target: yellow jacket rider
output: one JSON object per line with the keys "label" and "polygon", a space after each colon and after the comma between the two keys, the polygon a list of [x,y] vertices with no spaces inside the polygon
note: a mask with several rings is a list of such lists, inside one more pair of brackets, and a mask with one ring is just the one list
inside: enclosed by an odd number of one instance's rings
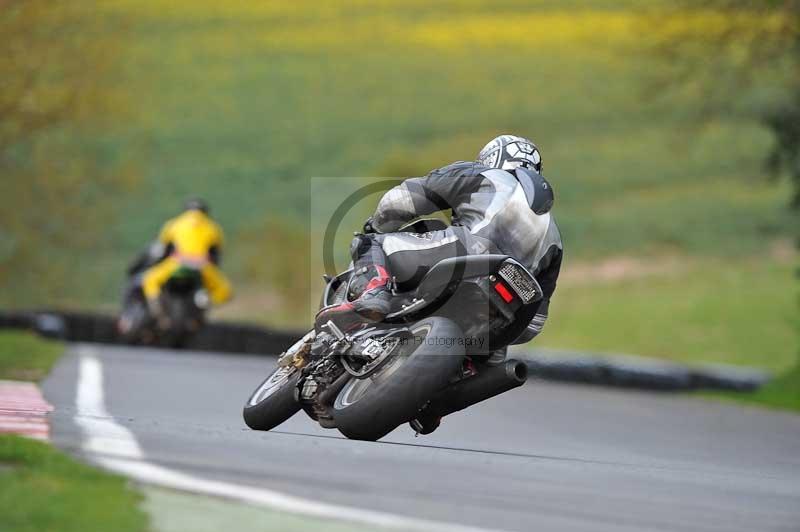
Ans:
{"label": "yellow jacket rider", "polygon": [[177,269],[183,266],[194,267],[200,271],[204,285],[209,294],[211,302],[217,305],[230,299],[232,292],[231,284],[218,267],[224,239],[222,230],[218,224],[210,218],[208,206],[203,200],[194,199],[187,202],[183,213],[165,223],[158,237],[158,244],[163,247],[166,258],[151,267],[144,272],[142,280],[142,290],[150,304],[156,304],[162,287]]}

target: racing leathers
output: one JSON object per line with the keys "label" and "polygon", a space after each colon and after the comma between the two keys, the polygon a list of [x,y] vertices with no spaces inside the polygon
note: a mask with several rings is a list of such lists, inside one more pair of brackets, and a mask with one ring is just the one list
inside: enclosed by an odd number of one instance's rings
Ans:
{"label": "racing leathers", "polygon": [[[142,290],[147,300],[152,302],[157,300],[162,287],[176,271],[184,265],[200,271],[204,285],[212,302],[218,304],[225,302],[231,297],[231,285],[226,277],[217,266],[224,240],[223,233],[219,225],[201,210],[191,209],[165,223],[159,235],[156,247],[164,251],[165,258],[149,268],[142,275]],[[157,255],[158,250],[149,253]]]}
{"label": "racing leathers", "polygon": [[[375,279],[387,276],[387,270],[400,281],[412,279],[440,260],[458,255],[496,253],[511,256],[531,271],[543,289],[543,297],[534,309],[527,328],[514,343],[522,343],[530,340],[541,332],[547,318],[550,299],[554,293],[562,259],[563,247],[559,230],[549,211],[553,200],[552,190],[546,180],[532,169],[520,168],[509,171],[487,167],[475,162],[457,162],[431,172],[426,177],[410,178],[388,191],[381,199],[371,220],[372,227],[379,233],[356,237],[352,250],[355,271],[375,275],[367,284],[375,284]],[[446,229],[422,234],[392,233],[413,219],[452,208],[451,226]]]}

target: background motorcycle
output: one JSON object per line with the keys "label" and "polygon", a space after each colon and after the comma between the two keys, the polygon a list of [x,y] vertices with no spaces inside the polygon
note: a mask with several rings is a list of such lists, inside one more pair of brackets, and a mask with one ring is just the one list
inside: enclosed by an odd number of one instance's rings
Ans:
{"label": "background motorcycle", "polygon": [[205,314],[209,306],[209,297],[204,287],[200,270],[185,264],[174,272],[162,288],[159,298],[160,316],[154,317],[141,289],[141,274],[132,277],[123,302],[123,309],[118,321],[118,330],[124,342],[134,344],[155,344],[173,347],[182,347],[192,334],[196,333],[205,323]]}
{"label": "background motorcycle", "polygon": [[[336,428],[348,438],[376,441],[404,422],[411,422],[416,433],[430,433],[437,427],[439,418],[523,384],[527,376],[526,364],[511,359],[498,365],[486,364],[490,353],[511,343],[527,326],[541,296],[541,289],[531,273],[514,259],[503,255],[475,255],[448,258],[432,266],[419,280],[393,281],[393,309],[384,322],[346,334],[330,322],[308,333],[280,356],[276,368],[251,395],[243,410],[244,421],[254,430],[270,430],[288,419],[301,409],[324,428]],[[339,303],[356,295],[349,292],[353,269],[328,279],[322,298],[322,306]],[[408,232],[421,233],[446,227],[441,221],[421,220],[404,228]],[[390,256],[391,272],[403,271],[403,264],[393,264]]]}

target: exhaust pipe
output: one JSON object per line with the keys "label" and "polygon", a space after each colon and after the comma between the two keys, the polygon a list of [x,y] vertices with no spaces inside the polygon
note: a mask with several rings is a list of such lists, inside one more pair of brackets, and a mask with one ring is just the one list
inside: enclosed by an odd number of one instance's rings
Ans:
{"label": "exhaust pipe", "polygon": [[442,417],[461,410],[522,385],[526,382],[528,369],[526,363],[511,359],[507,361],[502,365],[488,367],[478,374],[459,381],[451,385],[435,396],[423,410],[426,416]]}

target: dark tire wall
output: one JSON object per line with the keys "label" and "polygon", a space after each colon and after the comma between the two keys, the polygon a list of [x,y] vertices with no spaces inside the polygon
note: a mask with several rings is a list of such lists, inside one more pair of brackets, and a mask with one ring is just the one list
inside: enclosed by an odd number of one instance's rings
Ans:
{"label": "dark tire wall", "polygon": [[[117,317],[113,316],[89,312],[77,312],[57,310],[43,310],[4,312],[0,310],[0,328],[29,329],[43,336],[70,342],[89,342],[109,344],[129,344],[130,340],[122,337],[118,332],[116,326]],[[290,346],[307,331],[274,330],[253,324],[222,322],[205,323],[201,329],[190,337],[182,347],[186,349],[228,353],[248,353],[264,355],[273,355],[281,352]],[[154,347],[169,347],[168,345],[156,343]]]}
{"label": "dark tire wall", "polygon": [[[652,390],[675,391],[706,389],[753,392],[771,379],[770,374],[756,368],[721,367],[710,365],[696,367],[673,364],[665,368],[663,361],[649,359],[657,364],[638,364],[634,367],[628,362],[617,360],[613,357],[588,353],[561,353],[556,357],[538,348],[516,355],[527,362],[532,376],[547,380]],[[12,311],[0,311],[0,328],[30,329],[44,336],[71,342],[91,342],[111,344],[129,343],[116,332],[116,317],[94,313],[56,310]],[[284,351],[307,331],[275,330],[252,324],[245,324],[212,322],[207,324],[187,341],[183,348],[221,353],[249,353],[269,356]]]}

